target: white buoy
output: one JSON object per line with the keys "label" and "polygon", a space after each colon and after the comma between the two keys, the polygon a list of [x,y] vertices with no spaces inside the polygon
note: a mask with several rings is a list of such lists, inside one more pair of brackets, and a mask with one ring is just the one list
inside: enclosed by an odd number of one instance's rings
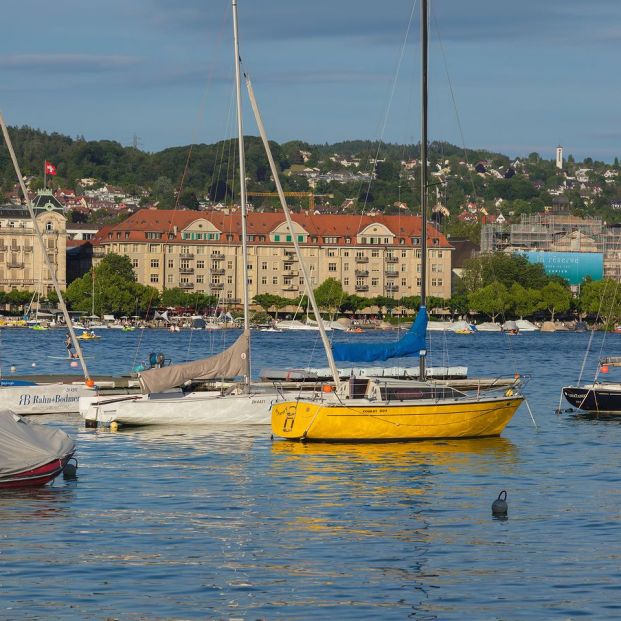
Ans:
{"label": "white buoy", "polygon": [[11,366],[10,368],[10,372],[13,373],[17,372],[16,371],[16,367],[15,366]]}
{"label": "white buoy", "polygon": [[36,368],[37,365],[34,361],[31,366],[34,368]]}

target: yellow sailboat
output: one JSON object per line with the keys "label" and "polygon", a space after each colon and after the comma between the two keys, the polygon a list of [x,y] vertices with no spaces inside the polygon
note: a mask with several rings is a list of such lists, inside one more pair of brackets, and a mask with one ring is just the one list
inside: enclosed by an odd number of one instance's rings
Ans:
{"label": "yellow sailboat", "polygon": [[[421,0],[421,27],[423,92],[421,144],[421,272],[423,276],[421,286],[421,304],[416,320],[406,335],[399,341],[387,344],[359,343],[330,346],[311,286],[312,281],[302,256],[296,234],[291,236],[303,276],[306,290],[316,318],[336,388],[328,387],[313,398],[304,398],[273,404],[271,412],[271,424],[274,435],[290,440],[378,442],[449,438],[466,438],[499,436],[523,401],[517,382],[510,390],[505,388],[471,394],[425,381],[426,332],[427,322],[426,301],[427,255],[427,77],[428,15],[427,0]],[[395,380],[351,378],[347,383],[340,381],[333,350],[338,352],[340,360],[369,362],[410,355],[420,355],[420,382]],[[246,78],[251,103],[289,230],[294,231],[291,215],[287,205],[251,85]]]}

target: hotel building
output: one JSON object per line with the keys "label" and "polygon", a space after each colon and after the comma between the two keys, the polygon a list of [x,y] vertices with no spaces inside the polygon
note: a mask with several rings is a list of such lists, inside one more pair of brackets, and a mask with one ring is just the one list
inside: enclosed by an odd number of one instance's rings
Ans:
{"label": "hotel building", "polygon": [[[369,297],[383,295],[398,298],[420,294],[421,274],[421,218],[417,216],[308,215],[293,214],[294,230],[290,231],[282,213],[249,213],[247,222],[249,297],[266,293],[295,298],[304,293],[304,282],[293,244],[294,234],[298,242],[314,288],[330,277],[340,281],[346,293]],[[120,224],[102,228],[92,241],[94,263],[98,262],[108,253],[116,253],[130,258],[139,282],[161,290],[179,287],[185,290],[218,295],[223,302],[239,303],[242,297],[243,272],[240,213],[226,214],[219,212],[172,211],[142,209]],[[432,224],[427,225],[428,259],[428,295],[449,298],[451,294],[451,247],[447,239]]]}
{"label": "hotel building", "polygon": [[[26,207],[14,204],[0,205],[0,290],[7,292],[13,289],[39,291],[44,297],[53,289],[53,283],[44,261],[42,250],[35,234],[33,223]],[[38,226],[41,232],[49,259],[56,272],[56,278],[62,290],[66,289],[66,219],[63,214],[63,209],[50,192],[40,192],[32,202]]]}

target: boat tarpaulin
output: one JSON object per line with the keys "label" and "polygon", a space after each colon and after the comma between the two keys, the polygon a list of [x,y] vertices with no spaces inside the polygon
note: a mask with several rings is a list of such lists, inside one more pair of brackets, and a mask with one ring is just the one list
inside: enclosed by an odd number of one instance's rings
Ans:
{"label": "boat tarpaulin", "polygon": [[425,336],[428,318],[426,308],[421,306],[416,318],[408,332],[399,341],[389,342],[377,342],[336,343],[332,345],[334,359],[338,361],[363,362],[369,362],[387,360],[393,358],[417,355],[426,348]]}
{"label": "boat tarpaulin", "polygon": [[143,371],[138,374],[142,390],[144,394],[159,392],[172,388],[181,386],[189,380],[202,380],[218,378],[233,378],[244,374],[246,369],[249,350],[249,331],[245,330],[240,336],[230,347],[218,354],[205,359]]}
{"label": "boat tarpaulin", "polygon": [[0,480],[30,470],[43,466],[55,460],[64,458],[76,451],[74,441],[62,430],[31,422],[8,410],[0,411]]}

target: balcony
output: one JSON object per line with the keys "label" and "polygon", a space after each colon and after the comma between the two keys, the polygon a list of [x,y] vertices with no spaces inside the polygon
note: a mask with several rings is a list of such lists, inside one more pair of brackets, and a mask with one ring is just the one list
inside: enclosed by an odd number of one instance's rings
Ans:
{"label": "balcony", "polygon": [[393,278],[398,277],[399,273],[398,271],[390,270],[385,270],[385,273],[386,277],[391,278]]}
{"label": "balcony", "polygon": [[187,259],[191,260],[194,259],[194,254],[192,253],[181,253],[180,256],[181,259]]}
{"label": "balcony", "polygon": [[13,252],[17,252],[21,250],[21,246],[17,245],[13,245],[10,247],[10,251]]}
{"label": "balcony", "polygon": [[297,291],[299,290],[299,286],[291,283],[292,284],[286,284],[282,286],[283,291]]}
{"label": "balcony", "polygon": [[33,246],[29,245],[28,246],[24,246],[24,252],[32,252],[33,250]]}
{"label": "balcony", "polygon": [[211,268],[210,271],[211,274],[216,275],[224,275],[225,273],[225,269],[219,268]]}
{"label": "balcony", "polygon": [[367,285],[356,285],[355,290],[358,292],[366,292],[369,290],[369,286]]}
{"label": "balcony", "polygon": [[104,248],[95,248],[97,247],[93,248],[93,257],[98,258],[100,258],[106,256],[106,252]]}
{"label": "balcony", "polygon": [[182,289],[193,289],[194,287],[194,283],[188,282],[181,282],[178,286]]}
{"label": "balcony", "polygon": [[188,267],[184,267],[179,269],[179,273],[182,274],[193,274],[194,272],[194,268]]}
{"label": "balcony", "polygon": [[355,257],[355,262],[358,263],[367,263],[369,262],[369,258],[365,256],[359,256]]}
{"label": "balcony", "polygon": [[393,285],[387,284],[385,288],[387,293],[398,292],[399,290],[399,286],[397,285]]}
{"label": "balcony", "polygon": [[289,270],[285,269],[284,272],[284,276],[287,277],[297,277],[299,274],[300,273],[296,270]]}
{"label": "balcony", "polygon": [[9,268],[16,269],[21,269],[25,266],[23,262],[12,261],[8,261],[7,263],[7,267]]}
{"label": "balcony", "polygon": [[209,255],[209,258],[213,260],[223,260],[225,259],[225,255],[222,253],[211,253],[213,254]]}
{"label": "balcony", "polygon": [[385,258],[385,262],[388,263],[398,263],[400,258],[392,256],[388,256]]}
{"label": "balcony", "polygon": [[367,270],[355,270],[355,276],[358,277],[368,277],[369,273],[369,271]]}
{"label": "balcony", "polygon": [[215,290],[222,290],[224,287],[224,283],[210,283],[210,289]]}

